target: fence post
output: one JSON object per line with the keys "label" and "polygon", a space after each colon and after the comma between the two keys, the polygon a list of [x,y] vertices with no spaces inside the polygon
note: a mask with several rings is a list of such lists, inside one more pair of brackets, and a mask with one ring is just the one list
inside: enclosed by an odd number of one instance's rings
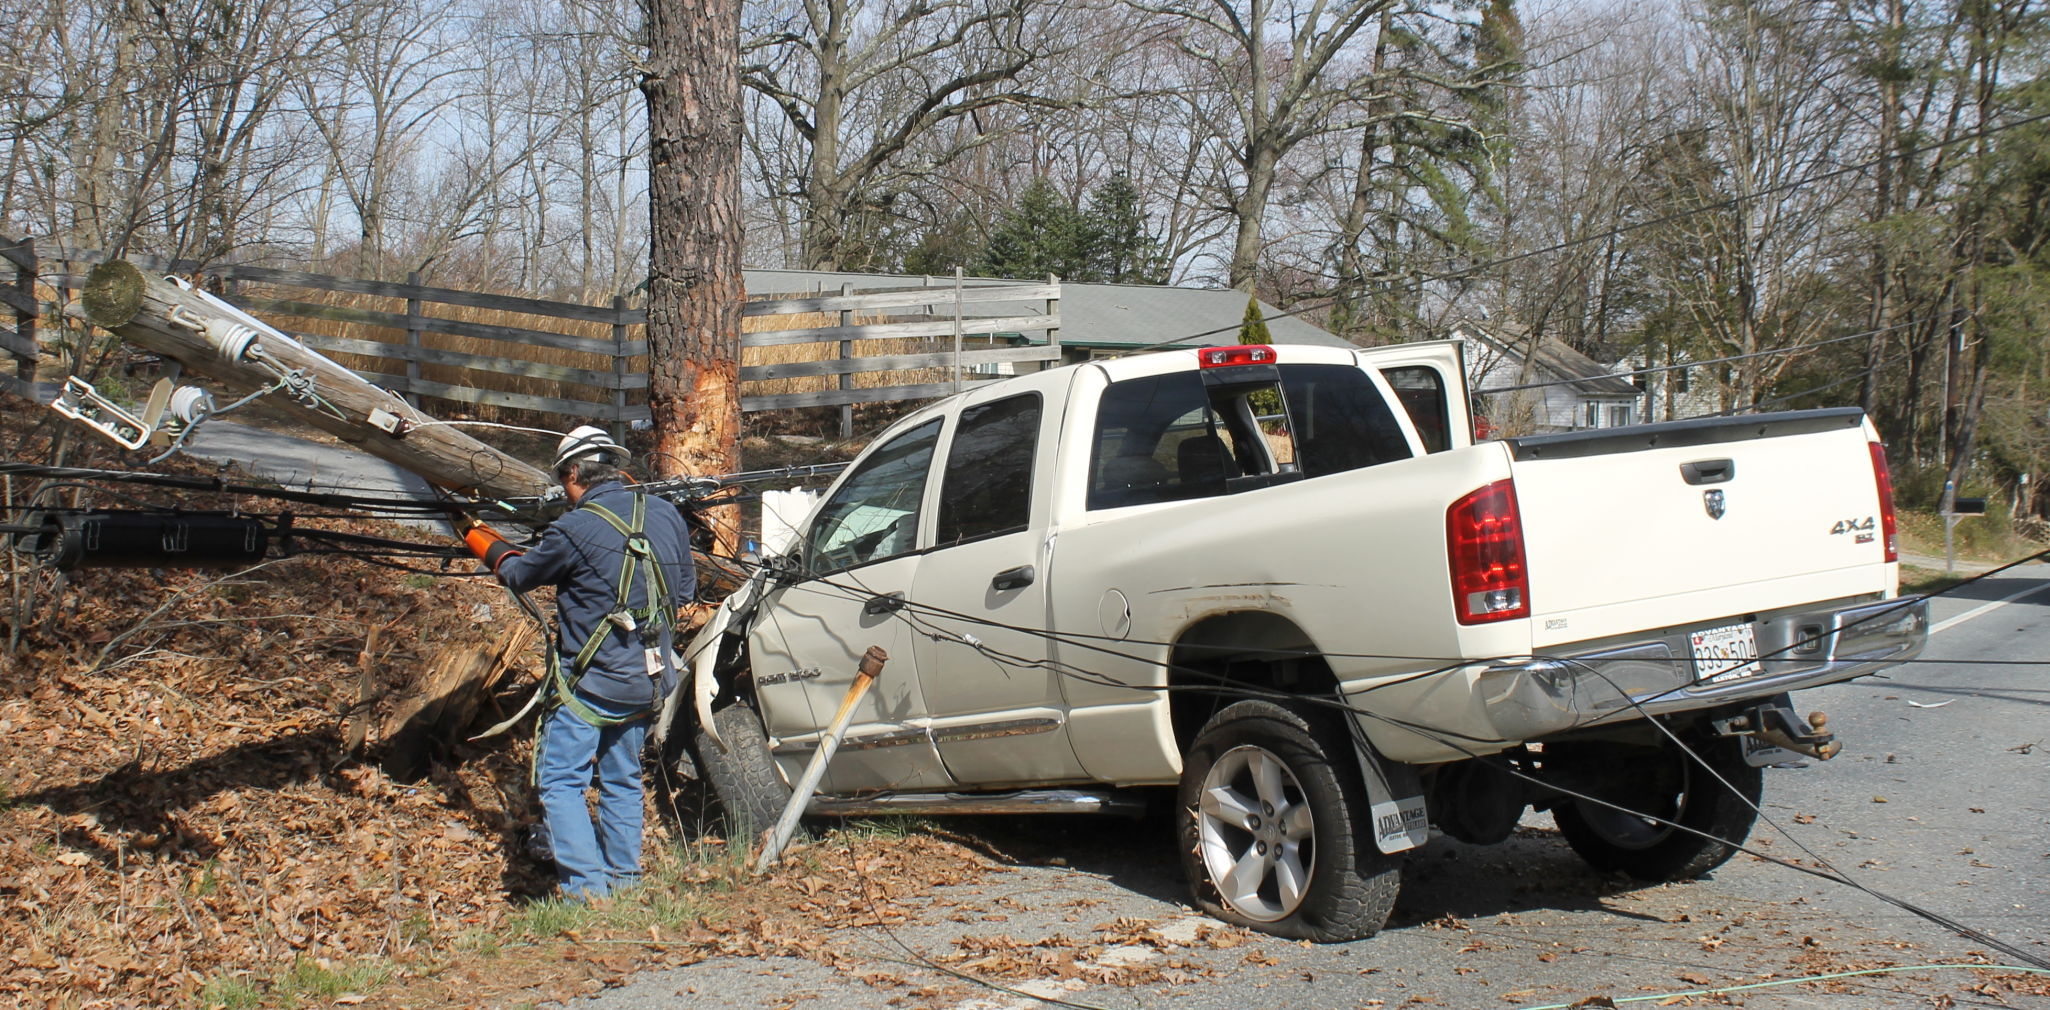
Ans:
{"label": "fence post", "polygon": [[[408,381],[408,388],[404,395],[405,401],[417,408],[419,404],[417,384],[421,377],[421,367],[417,351],[423,346],[422,335],[424,324],[421,301],[415,291],[406,299],[406,342],[409,352],[405,365],[405,374]],[[417,288],[421,282],[421,275],[416,271],[410,271],[405,282],[411,287]]]}
{"label": "fence post", "polygon": [[[1049,319],[1058,319],[1059,305],[1058,287],[1061,278],[1050,272],[1047,276],[1047,283],[1056,287],[1056,295],[1045,300],[1045,310]],[[1056,349],[1060,348],[1060,327],[1051,325],[1046,332],[1046,338],[1049,346]],[[1065,363],[1064,355],[1056,357],[1052,362],[1040,362],[1039,368],[1057,367]]]}
{"label": "fence post", "polygon": [[[840,438],[844,440],[853,438],[853,404],[847,403],[840,406]],[[844,339],[839,342],[839,360],[844,362],[853,358],[853,340]],[[842,370],[838,377],[838,388],[844,391],[853,389],[852,373]],[[846,327],[853,325],[853,311],[844,307],[839,313],[839,326]],[[843,282],[840,293],[844,297],[851,296],[853,288],[851,282]]]}
{"label": "fence post", "polygon": [[[24,341],[32,353],[17,362],[16,375],[21,381],[32,386],[36,379],[39,354],[33,353],[38,346],[36,335],[36,313],[17,308],[15,312],[17,323],[15,332]],[[35,305],[35,286],[38,270],[33,237],[22,240],[17,246],[26,262],[17,265],[15,287],[27,305]]]}
{"label": "fence post", "polygon": [[954,271],[953,311],[953,392],[957,394],[961,391],[963,378],[962,372],[963,312],[962,292],[963,282],[963,268],[957,264]]}
{"label": "fence post", "polygon": [[626,398],[625,379],[628,374],[627,334],[628,328],[625,319],[627,300],[624,295],[614,294],[611,304],[614,314],[612,333],[614,345],[613,358],[614,387],[612,393],[613,414],[612,433],[614,440],[624,445],[626,434]]}

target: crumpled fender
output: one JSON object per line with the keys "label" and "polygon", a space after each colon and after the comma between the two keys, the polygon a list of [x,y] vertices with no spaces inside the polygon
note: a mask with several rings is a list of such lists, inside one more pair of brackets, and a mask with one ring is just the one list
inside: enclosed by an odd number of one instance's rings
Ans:
{"label": "crumpled fender", "polygon": [[738,622],[743,626],[759,597],[765,573],[758,572],[749,582],[726,598],[708,621],[693,635],[683,653],[682,663],[688,667],[688,680],[667,698],[654,730],[657,743],[665,743],[686,695],[700,727],[723,750],[729,746],[719,735],[712,717],[711,703],[719,691],[716,670],[720,657],[720,646],[729,629]]}

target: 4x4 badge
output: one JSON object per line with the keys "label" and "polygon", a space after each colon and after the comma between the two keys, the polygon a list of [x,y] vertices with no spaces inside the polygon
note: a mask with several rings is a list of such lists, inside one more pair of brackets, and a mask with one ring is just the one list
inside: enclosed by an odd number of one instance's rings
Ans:
{"label": "4x4 badge", "polygon": [[1719,520],[1726,513],[1725,492],[1721,489],[1712,489],[1704,492],[1704,508],[1711,519]]}

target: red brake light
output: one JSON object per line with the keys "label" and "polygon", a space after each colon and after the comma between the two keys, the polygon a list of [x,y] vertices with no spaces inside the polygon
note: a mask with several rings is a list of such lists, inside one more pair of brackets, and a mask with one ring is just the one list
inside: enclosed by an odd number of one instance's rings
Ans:
{"label": "red brake light", "polygon": [[1457,501],[1447,511],[1447,544],[1456,617],[1464,625],[1527,617],[1530,613],[1529,589],[1520,529],[1520,518],[1512,481],[1505,479],[1476,490]]}
{"label": "red brake light", "polygon": [[1278,360],[1274,348],[1267,345],[1231,345],[1198,349],[1199,364],[1201,368],[1224,367],[1261,364],[1273,364]]}
{"label": "red brake light", "polygon": [[1875,441],[1867,444],[1871,454],[1875,481],[1878,493],[1884,549],[1884,561],[1889,562],[1898,562],[1898,547],[1897,521],[1889,469],[1883,443]]}

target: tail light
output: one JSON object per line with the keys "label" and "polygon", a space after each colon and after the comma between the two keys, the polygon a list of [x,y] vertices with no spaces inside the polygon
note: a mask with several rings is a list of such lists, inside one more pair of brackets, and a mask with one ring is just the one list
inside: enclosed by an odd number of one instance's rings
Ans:
{"label": "tail light", "polygon": [[1898,549],[1897,523],[1893,492],[1884,444],[1878,441],[1868,442],[1878,495],[1884,548],[1884,561],[1897,562],[1899,558]]}
{"label": "tail light", "polygon": [[1267,345],[1233,345],[1203,348],[1198,350],[1199,368],[1227,367],[1261,364],[1274,364],[1278,359],[1274,347]]}
{"label": "tail light", "polygon": [[1456,618],[1464,625],[1527,617],[1530,613],[1529,588],[1516,498],[1512,481],[1505,479],[1480,488],[1457,501],[1447,510],[1447,543]]}

